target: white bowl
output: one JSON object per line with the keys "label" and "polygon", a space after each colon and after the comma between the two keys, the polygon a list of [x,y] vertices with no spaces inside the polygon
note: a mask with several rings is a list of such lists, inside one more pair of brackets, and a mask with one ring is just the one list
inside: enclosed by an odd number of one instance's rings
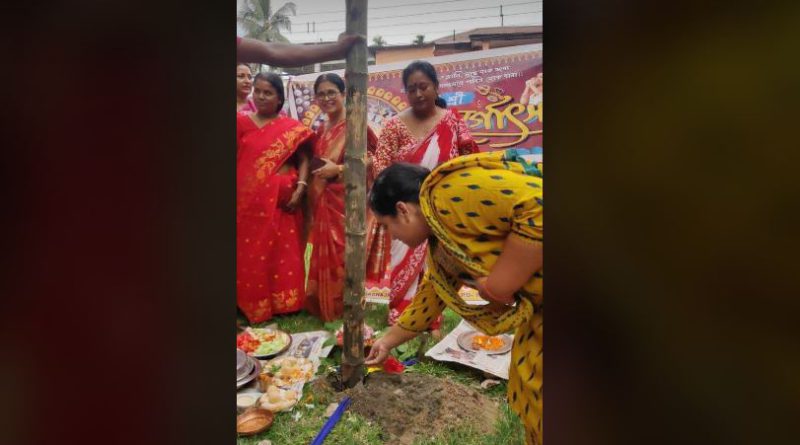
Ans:
{"label": "white bowl", "polygon": [[256,406],[262,394],[257,392],[245,392],[237,394],[237,408],[239,411],[243,411],[249,408]]}

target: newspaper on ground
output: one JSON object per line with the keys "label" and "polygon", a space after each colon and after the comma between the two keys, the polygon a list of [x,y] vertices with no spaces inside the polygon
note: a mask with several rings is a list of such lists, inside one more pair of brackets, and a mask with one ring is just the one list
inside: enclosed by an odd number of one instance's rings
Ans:
{"label": "newspaper on ground", "polygon": [[291,334],[292,342],[290,348],[278,357],[287,356],[302,357],[316,362],[317,367],[321,357],[326,357],[334,346],[330,345],[326,347],[325,343],[331,335],[328,331],[322,330],[318,331],[311,331]]}
{"label": "newspaper on ground", "polygon": [[483,351],[476,352],[465,350],[459,346],[457,339],[462,333],[477,330],[464,320],[462,320],[459,325],[439,342],[426,352],[425,356],[433,358],[435,360],[459,363],[463,365],[477,369],[507,380],[511,353],[510,351],[502,354],[488,354]]}

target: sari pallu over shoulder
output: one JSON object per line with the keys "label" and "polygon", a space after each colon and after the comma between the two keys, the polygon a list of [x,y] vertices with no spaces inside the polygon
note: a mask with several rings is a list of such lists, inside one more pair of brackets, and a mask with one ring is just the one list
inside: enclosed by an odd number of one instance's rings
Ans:
{"label": "sari pallu over shoulder", "polygon": [[313,132],[299,122],[290,118],[278,117],[259,129],[249,116],[239,116],[237,121],[239,136],[237,159],[237,303],[251,323],[267,320],[274,314],[294,312],[302,308],[304,301],[304,272],[301,247],[303,214],[299,209],[293,213],[286,212],[282,207],[289,200],[297,182],[296,169],[280,172],[281,167],[296,153],[299,147],[313,136]]}
{"label": "sari pallu over shoulder", "polygon": [[[344,233],[345,205],[344,201],[345,189],[341,177],[331,180],[315,177],[310,182],[309,197],[310,216],[307,222],[312,248],[310,265],[306,291],[306,310],[324,321],[329,321],[341,318],[343,312],[344,264],[345,237]],[[331,128],[326,127],[327,123],[323,124],[318,131],[314,151],[315,157],[326,158],[337,164],[342,164],[344,159],[346,130],[346,122],[342,121]],[[367,152],[373,153],[377,139],[372,131],[368,129]]]}
{"label": "sari pallu over shoulder", "polygon": [[280,116],[259,129],[248,115],[238,115],[237,120],[239,137],[237,149],[237,209],[245,212],[256,203],[270,188],[269,181],[305,141],[313,136],[313,132],[296,120]]}
{"label": "sari pallu over shoulder", "polygon": [[[341,317],[343,310],[342,294],[344,283],[344,250],[345,246],[344,231],[344,185],[337,178],[330,180],[314,176],[310,183],[308,197],[310,211],[307,220],[309,239],[312,247],[306,291],[306,310],[323,321],[330,321]],[[336,164],[341,164],[344,156],[344,143],[346,123],[343,121],[329,129],[323,124],[318,131],[314,151],[314,157],[325,158]]]}
{"label": "sari pallu over shoulder", "polygon": [[[385,130],[390,133],[384,138],[384,144],[379,146],[376,155],[376,170],[380,171],[395,162],[407,162],[433,169],[443,163],[460,156],[478,152],[478,148],[465,125],[456,112],[449,109],[430,133],[420,140],[415,139],[399,118],[395,117]],[[394,242],[392,248],[392,265],[390,296],[390,324],[394,321],[409,303],[422,272],[425,263],[427,242],[413,249],[408,249]],[[438,328],[440,318],[433,324],[432,329]],[[370,232],[380,232],[375,227],[371,227]],[[389,147],[393,144],[399,146]]]}

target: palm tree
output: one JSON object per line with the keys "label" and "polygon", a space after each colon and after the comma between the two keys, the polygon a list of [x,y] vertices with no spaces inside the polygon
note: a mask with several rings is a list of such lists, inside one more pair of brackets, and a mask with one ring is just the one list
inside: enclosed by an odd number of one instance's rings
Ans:
{"label": "palm tree", "polygon": [[372,39],[375,46],[379,48],[386,46],[386,42],[382,36],[378,35]]}
{"label": "palm tree", "polygon": [[270,0],[242,0],[237,19],[237,23],[245,30],[246,36],[252,38],[263,41],[280,42],[288,42],[287,38],[281,34],[281,31],[291,31],[291,22],[289,16],[296,16],[296,5],[292,2],[287,2],[277,10],[273,11],[270,4]]}
{"label": "palm tree", "polygon": [[413,42],[414,45],[421,46],[424,44],[424,40],[425,36],[423,35],[416,35],[416,37]]}

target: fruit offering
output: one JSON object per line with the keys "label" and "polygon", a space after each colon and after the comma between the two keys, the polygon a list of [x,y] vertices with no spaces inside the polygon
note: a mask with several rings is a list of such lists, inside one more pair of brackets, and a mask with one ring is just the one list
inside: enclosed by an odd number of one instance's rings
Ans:
{"label": "fruit offering", "polygon": [[472,340],[472,347],[475,349],[480,349],[490,351],[495,351],[501,349],[505,343],[502,337],[496,336],[491,336],[480,334],[476,334]]}
{"label": "fruit offering", "polygon": [[237,335],[237,347],[243,350],[249,355],[260,357],[271,355],[279,352],[286,347],[287,347],[291,340],[288,334],[282,331],[266,328],[252,328],[248,327],[241,333]]}

